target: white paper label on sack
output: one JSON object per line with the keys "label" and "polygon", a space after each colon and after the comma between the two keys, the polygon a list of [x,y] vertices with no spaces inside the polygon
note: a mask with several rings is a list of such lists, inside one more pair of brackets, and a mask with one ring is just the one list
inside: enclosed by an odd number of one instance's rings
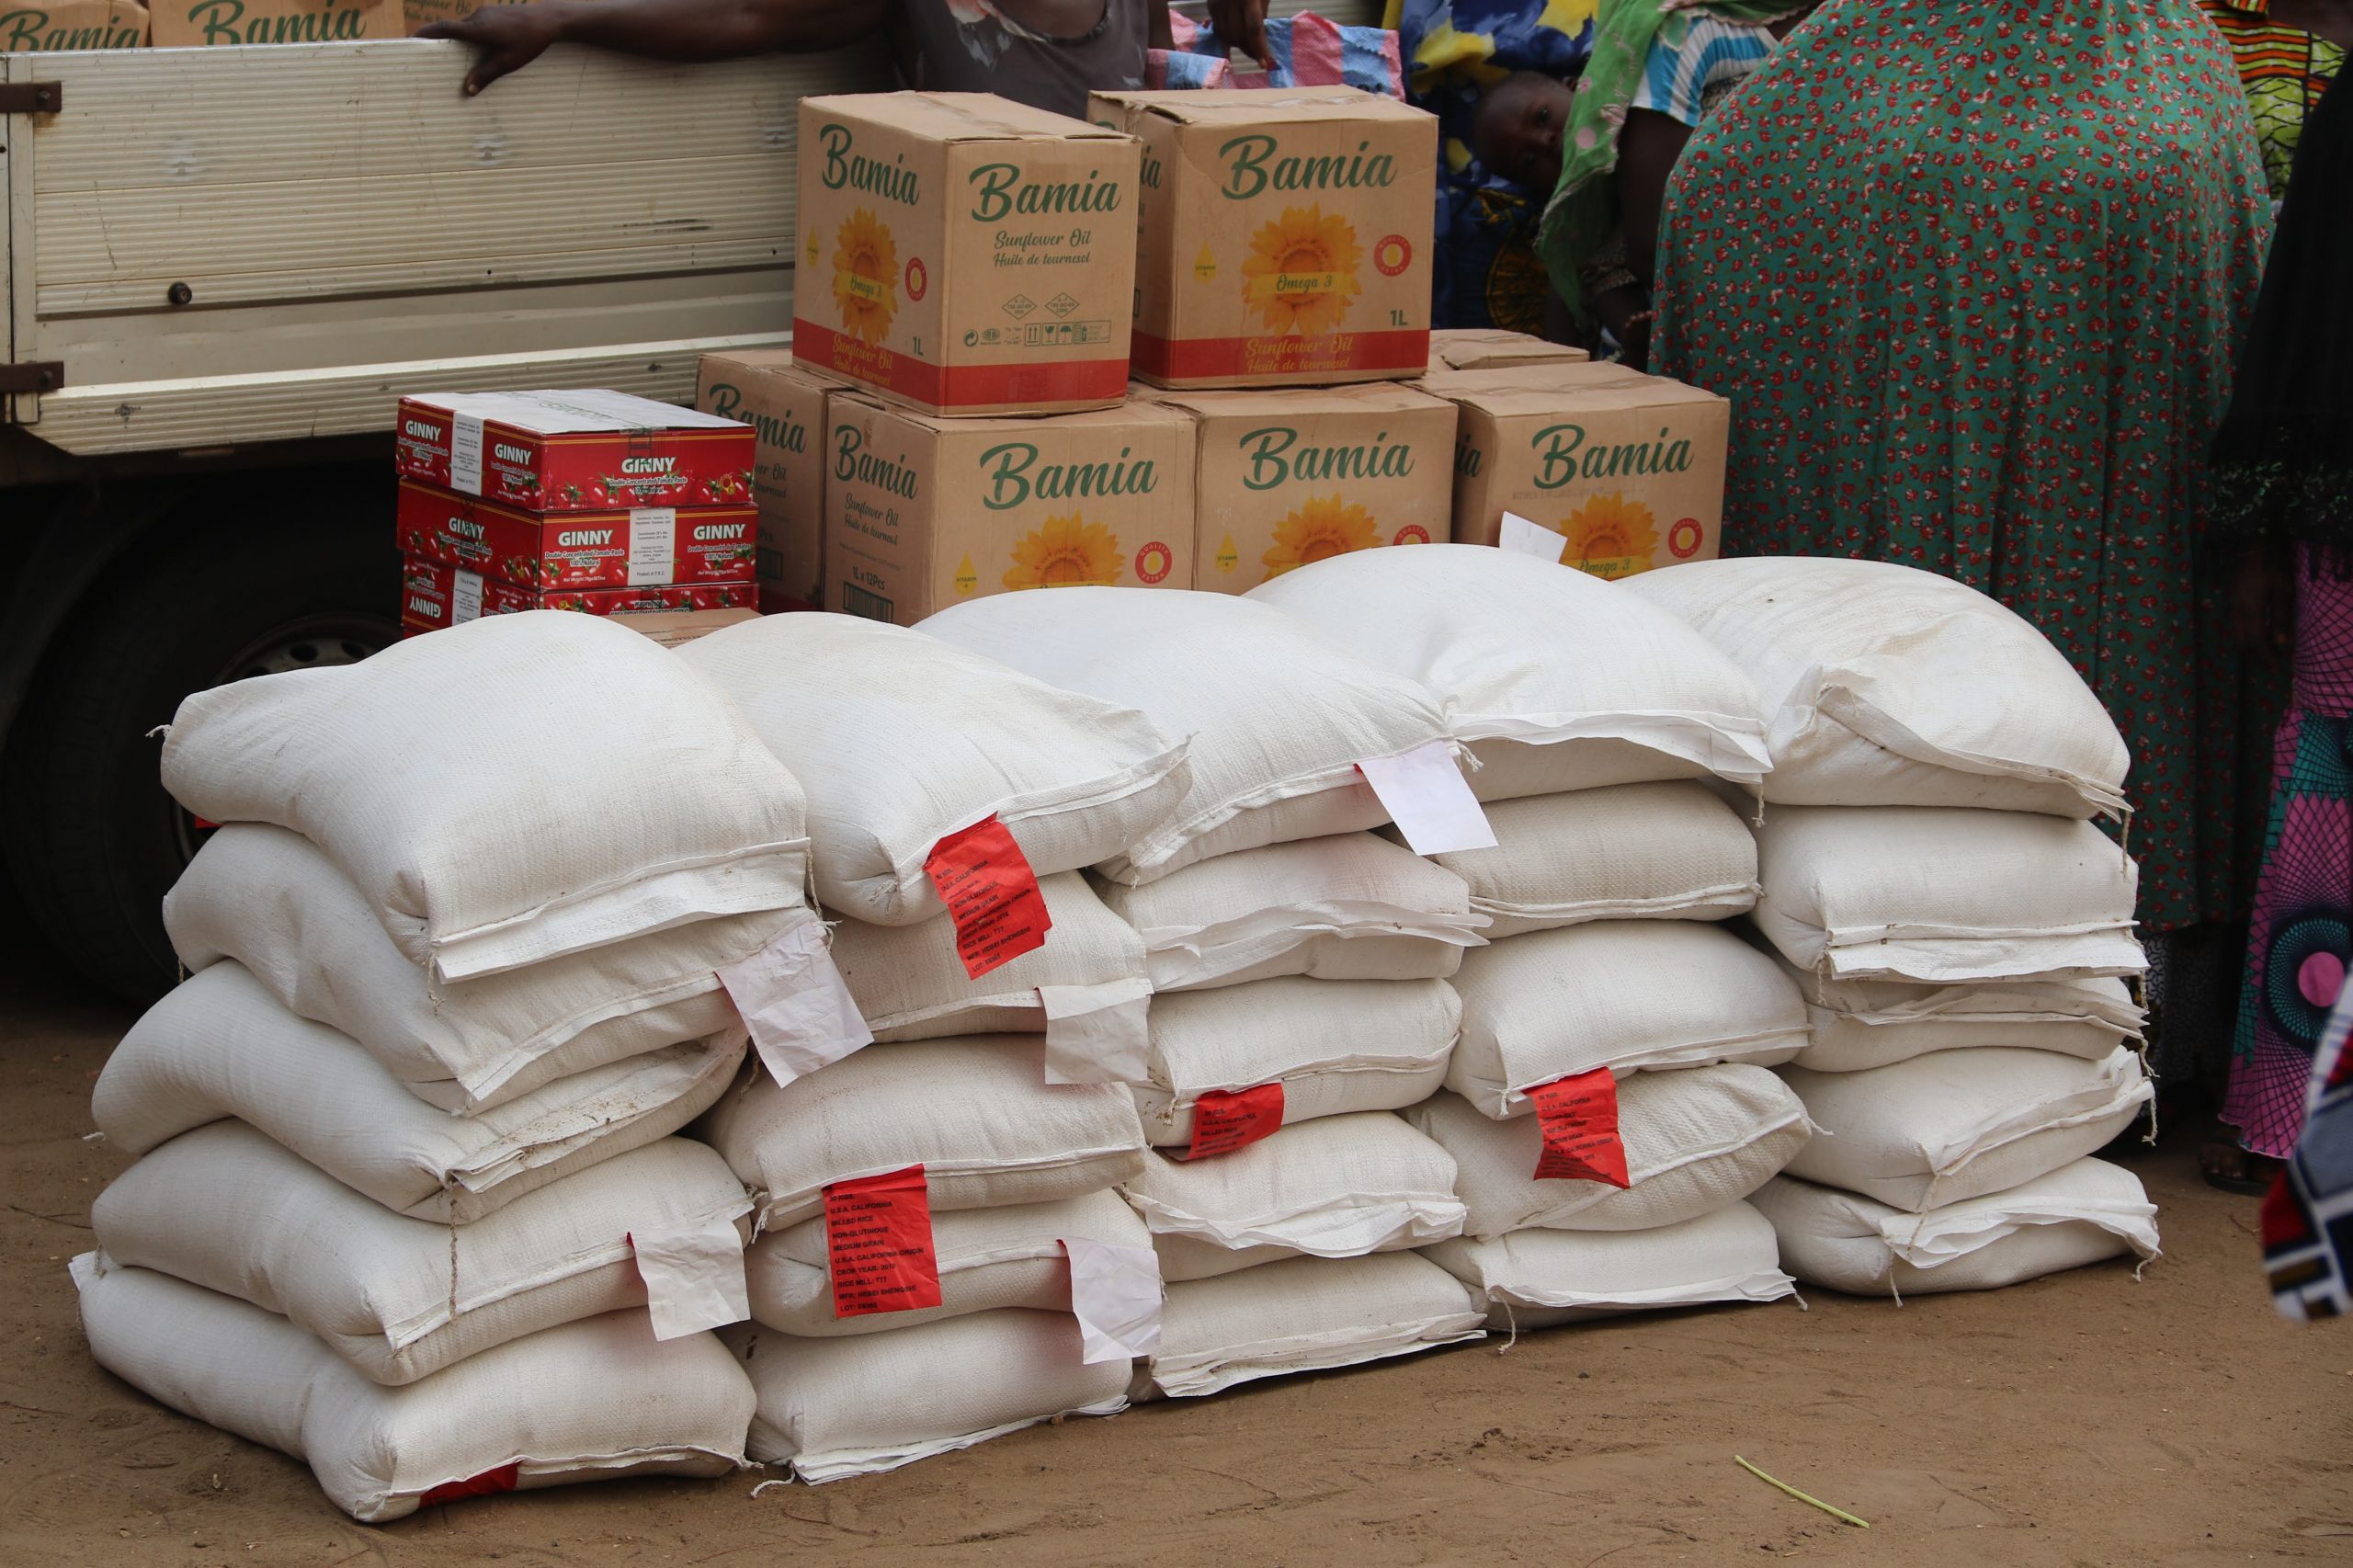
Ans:
{"label": "white paper label on sack", "polygon": [[1067,1236],[1061,1241],[1070,1261],[1072,1310],[1082,1330],[1084,1364],[1145,1358],[1156,1352],[1161,1341],[1164,1289],[1155,1251]]}
{"label": "white paper label on sack", "polygon": [[781,1087],[872,1042],[873,1037],[831,957],[820,924],[811,921],[793,926],[756,954],[716,972],[771,1075]]}
{"label": "white paper label on sack", "polygon": [[1432,742],[1392,757],[1362,760],[1357,765],[1416,855],[1427,856],[1496,846],[1497,840],[1448,742]]}
{"label": "white paper label on sack", "polygon": [[676,517],[676,509],[665,507],[631,508],[629,514],[630,528],[629,585],[665,585],[672,581]]}
{"label": "white paper label on sack", "polygon": [[460,624],[481,618],[483,599],[483,580],[480,574],[460,568],[454,571],[451,601],[451,625]]}
{"label": "white paper label on sack", "polygon": [[1554,563],[1560,562],[1566,541],[1564,537],[1515,513],[1506,511],[1501,516],[1498,546],[1505,551],[1537,557]]}
{"label": "white paper label on sack", "polygon": [[456,413],[451,421],[449,473],[451,488],[462,494],[479,496],[482,493],[483,420],[478,414]]}
{"label": "white paper label on sack", "polygon": [[746,1320],[750,1314],[741,1235],[733,1219],[714,1217],[657,1231],[633,1232],[630,1239],[645,1290],[655,1339],[671,1340]]}
{"label": "white paper label on sack", "polygon": [[1043,986],[1037,988],[1046,1017],[1045,1081],[1051,1084],[1144,1083],[1149,1081],[1147,1015],[1152,988],[1147,978],[1131,977],[1093,985]]}

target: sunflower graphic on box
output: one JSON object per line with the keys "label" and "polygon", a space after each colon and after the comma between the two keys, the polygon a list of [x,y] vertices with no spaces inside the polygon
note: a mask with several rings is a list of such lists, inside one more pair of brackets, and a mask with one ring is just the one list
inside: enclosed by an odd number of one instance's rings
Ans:
{"label": "sunflower graphic on box", "polygon": [[846,334],[870,344],[879,344],[886,335],[897,308],[898,257],[891,231],[869,209],[856,208],[842,222],[836,233],[832,291]]}
{"label": "sunflower graphic on box", "polygon": [[1310,496],[1277,524],[1274,542],[1261,556],[1269,581],[1286,572],[1342,553],[1381,545],[1382,537],[1376,520],[1364,506],[1336,494],[1326,498]]}
{"label": "sunflower graphic on box", "polygon": [[1047,518],[1013,546],[1012,564],[1000,580],[1008,591],[1065,585],[1116,585],[1125,568],[1118,538],[1102,524],[1087,522],[1076,512],[1064,517]]}
{"label": "sunflower graphic on box", "polygon": [[1361,289],[1357,276],[1364,255],[1352,225],[1340,214],[1324,215],[1319,204],[1303,208],[1285,207],[1279,217],[1262,225],[1250,240],[1249,253],[1241,265],[1245,305],[1270,333],[1317,335],[1336,330]]}
{"label": "sunflower graphic on box", "polygon": [[1562,529],[1567,540],[1561,562],[1604,578],[1622,577],[1649,568],[1660,542],[1653,513],[1646,505],[1614,493],[1592,495],[1563,522]]}

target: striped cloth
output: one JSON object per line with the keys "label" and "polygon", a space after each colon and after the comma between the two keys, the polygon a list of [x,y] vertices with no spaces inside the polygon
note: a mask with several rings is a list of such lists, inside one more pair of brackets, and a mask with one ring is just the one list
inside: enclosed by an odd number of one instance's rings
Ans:
{"label": "striped cloth", "polygon": [[2302,29],[2268,21],[2265,0],[2200,0],[2201,7],[2221,30],[2231,48],[2255,122],[2270,194],[2275,203],[2285,199],[2295,150],[2305,119],[2342,65],[2344,50]]}
{"label": "striped cloth", "polygon": [[1725,96],[1774,52],[1775,40],[1766,25],[1728,21],[1705,13],[1679,12],[1668,16],[1652,46],[1631,107],[1660,112],[1695,130]]}
{"label": "striped cloth", "polygon": [[1210,28],[1171,10],[1174,51],[1148,50],[1144,85],[1154,89],[1284,88],[1294,86],[1344,85],[1394,97],[1405,97],[1398,34],[1383,28],[1337,25],[1313,12],[1265,19],[1263,27],[1275,68],[1271,73],[1233,69],[1226,46]]}

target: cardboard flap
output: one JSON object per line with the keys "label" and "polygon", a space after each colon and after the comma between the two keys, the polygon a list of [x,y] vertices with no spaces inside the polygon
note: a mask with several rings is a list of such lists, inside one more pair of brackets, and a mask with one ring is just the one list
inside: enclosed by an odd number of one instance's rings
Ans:
{"label": "cardboard flap", "polygon": [[1603,409],[1729,404],[1718,395],[1667,379],[1645,375],[1613,363],[1549,361],[1481,370],[1431,372],[1415,384],[1430,394],[1501,416],[1576,409]]}
{"label": "cardboard flap", "polygon": [[885,94],[819,97],[803,100],[818,113],[887,128],[901,133],[939,142],[1120,140],[1125,133],[1046,111],[988,94],[902,91]]}
{"label": "cardboard flap", "polygon": [[1096,92],[1093,98],[1182,124],[1213,125],[1262,122],[1278,118],[1303,121],[1378,120],[1434,120],[1431,115],[1392,98],[1337,85],[1229,93],[1177,90]]}

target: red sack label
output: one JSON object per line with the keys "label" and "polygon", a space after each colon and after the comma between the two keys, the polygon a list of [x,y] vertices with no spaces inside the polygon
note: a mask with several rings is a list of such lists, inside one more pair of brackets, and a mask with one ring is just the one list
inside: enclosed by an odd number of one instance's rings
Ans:
{"label": "red sack label", "polygon": [[828,1185],[824,1193],[833,1301],[836,1318],[920,1309],[943,1304],[923,1165],[917,1165],[897,1171]]}
{"label": "red sack label", "polygon": [[1630,1186],[1624,1147],[1620,1135],[1616,1082],[1607,1067],[1527,1088],[1524,1092],[1536,1105],[1543,1146],[1534,1176],[1538,1179],[1580,1179],[1598,1181],[1621,1189]]}
{"label": "red sack label", "polygon": [[1051,925],[1034,873],[1010,832],[995,815],[939,839],[926,862],[926,871],[950,915],[956,928],[958,951],[970,978],[976,979],[1041,946]]}
{"label": "red sack label", "polygon": [[1227,1153],[1268,1136],[1282,1126],[1285,1103],[1283,1086],[1279,1081],[1235,1092],[1213,1091],[1203,1093],[1196,1102],[1192,1140],[1186,1157],[1191,1159]]}
{"label": "red sack label", "polygon": [[511,1462],[472,1477],[446,1483],[430,1489],[418,1497],[419,1508],[438,1506],[472,1496],[495,1494],[516,1490],[519,1481],[519,1463]]}

